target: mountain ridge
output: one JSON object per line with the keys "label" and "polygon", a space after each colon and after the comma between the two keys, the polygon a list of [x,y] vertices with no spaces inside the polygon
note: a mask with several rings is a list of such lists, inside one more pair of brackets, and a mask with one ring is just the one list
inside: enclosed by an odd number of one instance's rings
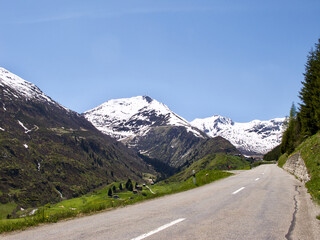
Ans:
{"label": "mountain ridge", "polygon": [[203,132],[194,127],[186,120],[172,111],[164,104],[148,96],[138,96],[136,97],[116,99],[112,99],[94,108],[83,113],[84,116],[98,129],[104,133],[114,137],[117,139],[122,140],[129,137],[133,137],[139,135],[144,136],[150,127],[157,126],[163,126],[167,125],[176,126],[182,126],[195,135],[199,137],[205,138],[206,136]]}
{"label": "mountain ridge", "polygon": [[235,122],[230,118],[217,115],[205,119],[198,118],[190,122],[186,120],[170,110],[167,106],[155,100],[148,96],[137,96],[137,97],[117,99],[110,100],[96,107],[83,113],[83,115],[101,131],[116,138],[129,146],[134,148],[138,138],[148,135],[149,131],[154,127],[163,126],[167,125],[184,127],[196,137],[200,137],[204,139],[208,137],[214,138],[220,136],[228,140],[240,150],[242,154],[249,156],[263,155],[270,150],[280,144],[284,125],[284,118],[276,118],[264,121],[258,120],[253,120],[247,123],[241,123]]}
{"label": "mountain ridge", "polygon": [[214,116],[202,119],[198,118],[190,122],[194,126],[198,128],[203,131],[211,137],[222,136],[228,140],[240,150],[243,154],[248,155],[260,154],[261,155],[266,153],[281,143],[282,135],[285,126],[284,125],[285,118],[276,118],[264,121],[258,120],[253,120],[249,122],[245,123],[240,123],[232,121],[232,119],[218,115],[214,115]]}

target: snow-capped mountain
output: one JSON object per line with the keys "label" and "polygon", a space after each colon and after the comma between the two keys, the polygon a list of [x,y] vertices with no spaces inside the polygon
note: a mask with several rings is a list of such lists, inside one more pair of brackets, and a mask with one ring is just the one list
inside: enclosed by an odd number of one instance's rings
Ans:
{"label": "snow-capped mountain", "polygon": [[12,100],[13,99],[18,99],[28,101],[32,101],[45,102],[49,104],[52,104],[60,108],[62,108],[68,111],[71,111],[53,100],[42,92],[37,86],[32,83],[25,80],[5,69],[0,67],[0,85],[3,89],[3,96],[7,97]]}
{"label": "snow-capped mountain", "polygon": [[196,119],[191,122],[192,125],[198,128],[203,131],[208,135],[212,137],[220,136],[228,140],[235,146],[244,154],[250,155],[255,154],[264,154],[266,153],[281,143],[282,134],[284,129],[284,118],[277,118],[266,121],[254,120],[250,122],[246,123],[240,123],[234,122],[229,118],[224,117],[216,115],[211,117],[203,119]]}
{"label": "snow-capped mountain", "polygon": [[118,99],[110,100],[91,110],[87,111],[83,114],[94,126],[102,132],[115,138],[122,141],[123,140],[137,136],[143,136],[147,134],[151,127],[162,126],[181,126],[187,129],[188,132],[192,132],[197,137],[203,138],[207,136],[201,131],[194,127],[187,121],[170,110],[166,105],[155,100],[147,96],[137,96],[137,97]]}
{"label": "snow-capped mountain", "polygon": [[147,96],[138,96],[136,97],[111,100],[83,114],[94,126],[104,133],[114,137],[125,144],[129,147],[137,151],[147,159],[159,166],[164,166],[163,163],[170,168],[177,170],[185,165],[209,154],[220,152],[237,155],[240,153],[230,142],[222,138],[211,138],[202,131],[197,128],[192,126],[189,122],[170,110],[167,106]]}

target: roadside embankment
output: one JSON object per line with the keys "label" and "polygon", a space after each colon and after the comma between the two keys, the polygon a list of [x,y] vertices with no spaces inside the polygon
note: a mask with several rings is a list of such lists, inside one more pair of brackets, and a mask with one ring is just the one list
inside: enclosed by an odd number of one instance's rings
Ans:
{"label": "roadside embankment", "polygon": [[289,157],[283,167],[283,169],[296,176],[300,181],[304,182],[308,182],[310,179],[310,177],[304,161],[301,156],[300,152],[298,152]]}

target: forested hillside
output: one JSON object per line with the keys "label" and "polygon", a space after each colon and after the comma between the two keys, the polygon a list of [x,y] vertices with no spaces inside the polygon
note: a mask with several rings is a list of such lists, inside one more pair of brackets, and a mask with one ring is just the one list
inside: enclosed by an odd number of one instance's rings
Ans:
{"label": "forested hillside", "polygon": [[316,201],[320,202],[320,142],[319,138],[320,130],[320,38],[315,45],[315,48],[311,50],[308,56],[304,76],[304,81],[302,81],[302,88],[299,94],[301,101],[298,108],[298,110],[293,103],[291,108],[286,130],[284,133],[280,147],[280,152],[279,148],[274,150],[265,156],[265,158],[273,158],[277,155],[278,159],[278,165],[282,167],[288,158],[299,151],[306,166],[310,180],[305,184],[309,192]]}
{"label": "forested hillside", "polygon": [[301,82],[303,86],[299,94],[301,101],[298,111],[294,104],[292,104],[287,128],[284,133],[281,145],[281,154],[285,153],[289,154],[293,152],[296,147],[303,141],[309,137],[317,133],[320,129],[320,38],[316,44],[315,43],[315,48],[311,50],[307,58],[307,62],[305,66],[304,81]]}

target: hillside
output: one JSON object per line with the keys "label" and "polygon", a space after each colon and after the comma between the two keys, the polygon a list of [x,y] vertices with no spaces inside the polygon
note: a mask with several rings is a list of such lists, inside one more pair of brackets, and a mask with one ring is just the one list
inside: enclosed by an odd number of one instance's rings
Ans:
{"label": "hillside", "polygon": [[43,93],[39,88],[4,69],[0,67],[0,177],[0,200],[2,204],[13,202],[24,208],[30,206],[35,206],[49,202],[55,202],[80,195],[100,186],[119,180],[125,180],[129,177],[138,180],[142,178],[144,173],[155,174],[134,151],[127,149],[124,145],[108,136],[104,135],[82,116],[62,106]]}
{"label": "hillside", "polygon": [[250,167],[250,163],[243,158],[243,157],[224,154],[225,153],[212,153],[214,154],[209,154],[206,156],[193,163],[185,169],[184,170],[169,178],[167,181],[171,181],[175,182],[180,181],[184,181],[191,177],[193,173],[193,169],[197,173],[203,170],[228,170],[243,169],[247,169]]}
{"label": "hillside", "polygon": [[140,139],[139,146],[141,146],[140,150],[141,154],[145,155],[151,158],[156,159],[168,165],[169,166],[178,170],[209,154],[221,152],[233,155],[240,155],[241,153],[227,140],[221,137],[201,139],[196,137],[182,128],[172,127],[159,127],[150,130],[149,134]]}

